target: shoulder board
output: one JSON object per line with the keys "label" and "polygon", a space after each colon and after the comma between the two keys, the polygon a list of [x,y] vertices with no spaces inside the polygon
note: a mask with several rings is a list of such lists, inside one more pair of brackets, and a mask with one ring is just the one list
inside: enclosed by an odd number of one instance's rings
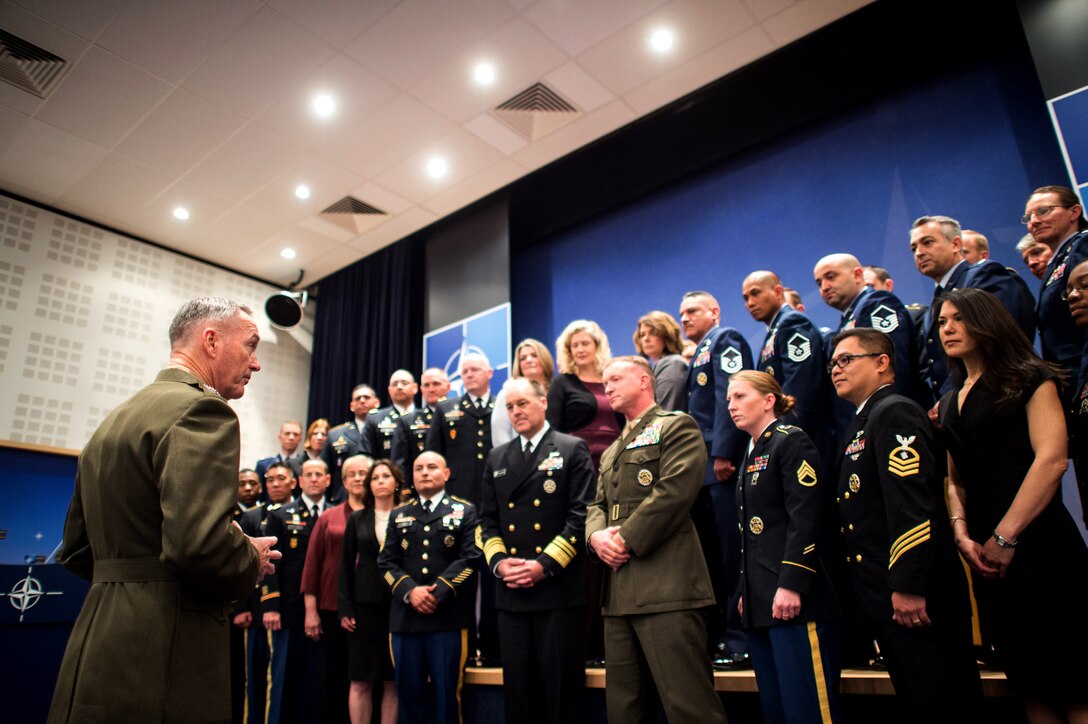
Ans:
{"label": "shoulder board", "polygon": [[345,422],[331,429],[328,437],[331,438],[333,433],[349,427],[353,427],[355,426],[354,422]]}
{"label": "shoulder board", "polygon": [[796,426],[785,424],[781,424],[776,426],[775,430],[785,435],[787,435],[800,430]]}
{"label": "shoulder board", "polygon": [[403,509],[412,505],[416,504],[416,499],[414,497],[402,503],[394,508],[394,511]]}
{"label": "shoulder board", "polygon": [[381,408],[376,408],[378,409],[373,409],[368,412],[368,416],[378,414],[382,411]]}
{"label": "shoulder board", "polygon": [[667,417],[677,416],[685,413],[678,411],[673,411],[660,409],[656,412],[658,416]]}
{"label": "shoulder board", "polygon": [[451,499],[463,504],[474,505],[471,501],[454,495],[448,495]]}
{"label": "shoulder board", "polygon": [[267,506],[267,511],[272,511],[277,510],[283,507],[283,503],[272,503]]}
{"label": "shoulder board", "polygon": [[917,303],[906,304],[905,308],[909,310],[920,310],[925,309],[925,305]]}

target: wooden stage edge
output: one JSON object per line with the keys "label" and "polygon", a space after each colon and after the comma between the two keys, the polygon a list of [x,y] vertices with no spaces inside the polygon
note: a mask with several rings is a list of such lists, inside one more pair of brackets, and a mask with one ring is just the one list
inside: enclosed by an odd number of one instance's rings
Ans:
{"label": "wooden stage edge", "polygon": [[[894,695],[894,690],[886,671],[866,669],[843,669],[840,692],[845,695]],[[757,693],[754,671],[749,670],[736,672],[714,672],[715,688],[718,692]],[[985,669],[981,671],[983,694],[988,697],[1007,697],[1011,695],[1005,673]],[[471,685],[486,686],[501,686],[503,682],[501,668],[468,667],[466,671],[464,682]],[[605,689],[605,670],[601,668],[586,668],[586,688]]]}

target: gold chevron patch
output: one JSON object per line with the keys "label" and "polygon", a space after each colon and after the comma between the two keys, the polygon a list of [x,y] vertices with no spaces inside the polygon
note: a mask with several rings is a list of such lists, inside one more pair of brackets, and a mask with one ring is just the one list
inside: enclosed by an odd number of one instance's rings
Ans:
{"label": "gold chevron patch", "polygon": [[918,525],[899,536],[892,544],[889,551],[889,562],[888,567],[889,571],[901,557],[905,553],[913,548],[926,542],[930,539],[930,521],[926,520]]}
{"label": "gold chevron patch", "polygon": [[815,470],[808,462],[803,460],[801,466],[798,468],[796,473],[798,481],[802,486],[811,487],[817,483],[817,478]]}
{"label": "gold chevron patch", "polygon": [[911,447],[917,436],[908,437],[896,435],[896,439],[901,444],[890,452],[889,458],[888,471],[892,474],[902,478],[918,474],[920,470],[920,454]]}

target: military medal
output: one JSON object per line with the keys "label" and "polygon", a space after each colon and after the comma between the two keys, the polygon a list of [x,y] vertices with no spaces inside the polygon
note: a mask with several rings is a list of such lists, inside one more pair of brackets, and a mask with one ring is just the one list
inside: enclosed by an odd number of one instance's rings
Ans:
{"label": "military medal", "polygon": [[451,440],[455,440],[456,436],[457,430],[453,428],[451,428],[449,432],[449,435]]}
{"label": "military medal", "polygon": [[855,435],[855,437],[845,449],[844,455],[850,457],[852,461],[857,461],[865,448],[865,441],[862,437],[864,430],[859,430]]}
{"label": "military medal", "polygon": [[453,547],[455,543],[455,537],[451,534],[445,535],[444,542],[445,546],[449,548]]}
{"label": "military medal", "polygon": [[553,494],[557,489],[557,485],[555,481],[550,479],[543,482],[543,488],[546,494]]}
{"label": "military medal", "polygon": [[650,485],[653,481],[653,475],[651,471],[644,468],[639,471],[637,478],[640,485],[645,486]]}
{"label": "military medal", "polygon": [[757,516],[750,518],[749,527],[753,534],[757,535],[761,534],[764,528],[764,524],[761,518]]}
{"label": "military medal", "polygon": [[293,537],[290,540],[290,548],[294,549],[298,547],[298,539]]}
{"label": "military medal", "polygon": [[696,380],[699,386],[704,386],[707,384],[708,378],[705,372],[700,372],[697,376]]}
{"label": "military medal", "polygon": [[860,480],[857,474],[851,474],[851,475],[848,481],[848,486],[851,492],[856,494],[860,488]]}

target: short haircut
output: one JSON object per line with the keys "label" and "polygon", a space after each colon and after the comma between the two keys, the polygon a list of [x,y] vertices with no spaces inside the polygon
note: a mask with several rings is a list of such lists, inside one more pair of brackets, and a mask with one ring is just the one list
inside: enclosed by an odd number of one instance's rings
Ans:
{"label": "short haircut", "polygon": [[566,326],[558,338],[556,343],[560,374],[570,374],[578,372],[573,360],[570,345],[571,338],[580,331],[589,335],[594,341],[597,347],[595,360],[597,371],[601,373],[611,358],[611,353],[607,337],[603,331],[597,323],[589,320],[579,319],[571,322]]}
{"label": "short haircut", "polygon": [[707,291],[703,290],[693,290],[685,293],[682,298],[681,302],[690,298],[700,298],[698,297],[706,298],[713,304],[711,305],[720,309],[720,305],[714,295]]}
{"label": "short haircut", "polygon": [[656,390],[655,380],[653,370],[646,359],[640,356],[630,355],[623,355],[612,358],[605,366],[605,369],[615,364],[627,364],[639,368],[640,372],[648,376],[650,381],[651,389]]}
{"label": "short haircut", "polygon": [[369,391],[372,397],[377,397],[377,393],[373,386],[367,383],[358,383],[352,388],[352,392],[351,396],[354,398],[357,391],[361,389],[365,389]]}
{"label": "short haircut", "polygon": [[663,311],[656,310],[648,313],[639,318],[633,338],[635,349],[641,355],[645,355],[640,342],[640,330],[643,325],[649,327],[651,333],[663,341],[665,354],[681,354],[683,347],[680,335],[680,327],[674,317]]}
{"label": "short haircut", "polygon": [[1027,233],[1018,241],[1015,247],[1018,252],[1022,253],[1026,251],[1030,248],[1037,245],[1042,246],[1046,246],[1037,240],[1036,240],[1032,234]]}
{"label": "short haircut", "polygon": [[942,215],[926,215],[920,217],[914,221],[911,228],[916,228],[929,223],[936,223],[940,225],[943,234],[948,242],[954,238],[962,236],[962,226],[957,220],[951,217]]}
{"label": "short haircut", "polygon": [[528,385],[535,396],[541,399],[546,399],[548,392],[546,388],[537,381],[524,377],[516,377],[510,379],[505,382],[503,388],[508,389],[517,385]]}
{"label": "short haircut", "polygon": [[801,295],[793,288],[784,287],[783,292],[790,305],[795,308],[803,303]]}
{"label": "short haircut", "polygon": [[364,462],[369,466],[367,467],[374,465],[374,459],[368,455],[362,454],[357,454],[349,457],[342,461],[341,466],[341,470],[349,463]]}
{"label": "short haircut", "polygon": [[281,433],[283,428],[286,425],[294,425],[298,427],[301,433],[302,429],[302,425],[300,421],[294,419],[290,419],[282,422],[280,428]]}
{"label": "short haircut", "polygon": [[252,468],[241,468],[239,471],[239,475],[251,473],[256,474],[256,471]]}
{"label": "short haircut", "polygon": [[200,324],[213,321],[224,321],[232,319],[240,313],[252,315],[252,309],[235,301],[222,297],[202,297],[193,299],[182,305],[176,313],[169,327],[169,339],[172,350],[189,341],[191,336]]}
{"label": "short haircut", "polygon": [[488,369],[491,369],[491,364],[487,356],[481,352],[467,352],[460,357],[458,368],[459,369],[463,366],[466,361],[475,360],[481,361]]}
{"label": "short haircut", "polygon": [[990,246],[988,238],[984,235],[977,231],[963,228],[962,233],[966,242],[967,235],[969,235],[973,238],[976,248],[980,251],[990,251]]}
{"label": "short haircut", "polygon": [[889,273],[886,268],[873,265],[866,265],[862,268],[871,272],[881,282],[886,284],[891,278]]}
{"label": "short haircut", "polygon": [[325,474],[329,474],[329,468],[327,463],[323,458],[317,457],[319,458],[313,458],[306,460],[302,463],[301,467],[304,471],[307,465],[315,465],[319,464],[324,470]]}
{"label": "short haircut", "polygon": [[843,341],[850,338],[856,338],[861,347],[868,353],[877,353],[885,355],[889,358],[889,368],[894,374],[895,354],[893,344],[889,336],[871,327],[857,327],[838,332],[832,340],[831,346],[833,351]]}
{"label": "short haircut", "polygon": [[265,477],[266,479],[271,471],[277,468],[281,468],[288,472],[290,479],[298,479],[293,469],[285,462],[276,462],[267,467],[265,473]]}
{"label": "short haircut", "polygon": [[519,342],[515,348],[512,363],[512,377],[517,378],[523,376],[520,368],[519,355],[522,348],[528,347],[534,350],[537,355],[544,372],[545,379],[550,382],[554,376],[555,372],[555,362],[548,348],[541,342],[532,338],[527,338]]}

